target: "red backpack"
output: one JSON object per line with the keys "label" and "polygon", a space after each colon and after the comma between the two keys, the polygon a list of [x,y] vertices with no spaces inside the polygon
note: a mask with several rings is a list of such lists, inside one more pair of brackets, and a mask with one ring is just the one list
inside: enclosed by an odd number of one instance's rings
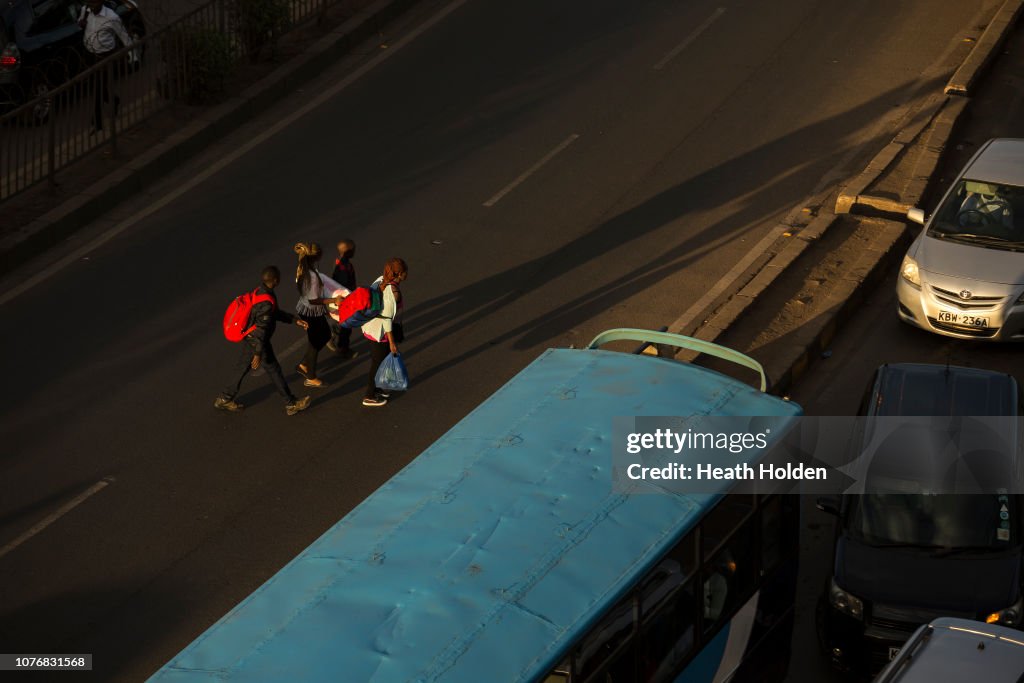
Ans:
{"label": "red backpack", "polygon": [[379,316],[383,308],[381,288],[376,287],[358,287],[342,300],[335,311],[330,314],[338,321],[341,327],[352,329],[360,326]]}
{"label": "red backpack", "polygon": [[252,309],[256,304],[268,301],[274,302],[274,298],[268,294],[259,294],[258,289],[251,292],[247,292],[235,298],[228,306],[223,321],[224,336],[231,342],[239,342],[255,329],[255,325],[249,325]]}

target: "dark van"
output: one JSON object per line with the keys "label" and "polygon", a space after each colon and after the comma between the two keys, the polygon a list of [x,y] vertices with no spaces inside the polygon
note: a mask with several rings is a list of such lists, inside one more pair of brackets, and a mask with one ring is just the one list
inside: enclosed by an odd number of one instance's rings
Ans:
{"label": "dark van", "polygon": [[[1022,617],[1022,542],[1024,531],[1020,496],[994,487],[991,494],[929,494],[919,492],[949,490],[928,480],[942,468],[928,468],[928,443],[911,431],[898,444],[891,458],[904,470],[903,486],[866,487],[864,494],[818,499],[818,508],[837,517],[833,570],[818,607],[818,631],[822,647],[837,668],[873,675],[894,659],[912,632],[939,617],[948,616],[1019,628]],[[868,418],[919,416],[926,417],[1019,416],[1023,405],[1020,387],[1011,375],[978,369],[926,364],[888,364],[879,368],[868,386],[858,415]],[[1017,419],[999,421],[1014,431],[998,456],[1012,476],[1019,478]],[[872,429],[873,420],[862,420],[866,430]]]}

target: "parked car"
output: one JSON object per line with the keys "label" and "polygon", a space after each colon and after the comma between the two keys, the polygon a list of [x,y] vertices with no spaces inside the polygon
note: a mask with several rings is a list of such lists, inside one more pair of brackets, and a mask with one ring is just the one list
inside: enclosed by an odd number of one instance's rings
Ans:
{"label": "parked car", "polygon": [[1024,641],[1019,631],[996,625],[951,618],[940,618],[920,628],[911,636],[895,659],[874,679],[874,683],[960,683],[979,679],[989,683],[1020,683],[1024,677]]}
{"label": "parked car", "polygon": [[[874,430],[883,446],[874,451],[870,469],[875,470],[877,459],[895,466],[865,483],[864,494],[818,499],[818,508],[836,517],[833,571],[825,585],[817,613],[820,644],[837,669],[873,674],[894,659],[908,637],[922,625],[944,615],[1015,627],[1021,625],[1024,608],[1024,506],[1013,490],[999,491],[997,485],[1012,485],[1007,472],[1020,479],[1018,421],[1022,405],[1021,388],[1012,376],[980,369],[920,364],[892,364],[879,367],[867,388],[859,412],[867,425],[860,434]],[[1012,419],[998,420],[1002,448],[985,452],[987,465],[998,464],[1000,474],[989,494],[950,494],[945,480],[950,468],[928,466],[941,456],[964,462],[971,454],[941,452],[929,438],[943,435],[955,426],[964,433],[979,421],[933,419],[942,416],[1006,416]],[[929,416],[929,420],[887,420],[893,417]],[[906,424],[906,429],[885,429],[895,423]]]}
{"label": "parked car", "polygon": [[[83,32],[78,23],[84,4],[79,0],[11,0],[0,8],[0,113],[43,95],[50,89],[61,84],[88,66],[89,60],[83,45]],[[105,4],[119,14],[128,33],[138,40],[146,34],[145,23],[136,5],[130,0],[105,0]],[[49,111],[39,111],[36,116],[45,116]]]}
{"label": "parked car", "polygon": [[985,143],[966,165],[943,198],[936,212],[927,219],[920,208],[910,209],[907,218],[925,226],[906,252],[897,279],[898,315],[903,321],[929,331],[957,338],[1007,341],[1024,339],[1024,139],[994,139]]}

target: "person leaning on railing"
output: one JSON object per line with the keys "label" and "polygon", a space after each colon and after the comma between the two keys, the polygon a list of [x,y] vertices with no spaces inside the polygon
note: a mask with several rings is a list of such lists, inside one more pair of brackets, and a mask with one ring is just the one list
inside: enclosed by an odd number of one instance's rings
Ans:
{"label": "person leaning on railing", "polygon": [[[127,47],[132,45],[133,41],[120,18],[115,11],[103,4],[103,0],[87,0],[79,19],[79,24],[84,30],[83,45],[90,57],[91,64],[96,64],[112,54],[119,48],[119,43]],[[106,69],[100,69],[94,77],[95,103],[92,124],[94,132],[103,129],[103,105],[110,101],[109,93],[108,74]],[[115,94],[114,99],[114,113],[115,117],[121,99]]]}

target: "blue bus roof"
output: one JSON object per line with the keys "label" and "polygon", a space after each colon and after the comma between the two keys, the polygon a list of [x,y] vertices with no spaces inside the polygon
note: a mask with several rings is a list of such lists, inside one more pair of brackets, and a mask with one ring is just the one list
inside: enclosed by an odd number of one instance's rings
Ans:
{"label": "blue bus roof", "polygon": [[611,431],[614,416],[720,415],[789,417],[799,415],[801,408],[710,370],[666,359],[601,350],[550,349],[534,361],[149,679],[166,683],[206,681],[432,681],[531,681],[554,667],[567,647],[598,619],[603,608],[619,596],[698,520],[719,495],[625,495],[613,492],[611,482]]}

